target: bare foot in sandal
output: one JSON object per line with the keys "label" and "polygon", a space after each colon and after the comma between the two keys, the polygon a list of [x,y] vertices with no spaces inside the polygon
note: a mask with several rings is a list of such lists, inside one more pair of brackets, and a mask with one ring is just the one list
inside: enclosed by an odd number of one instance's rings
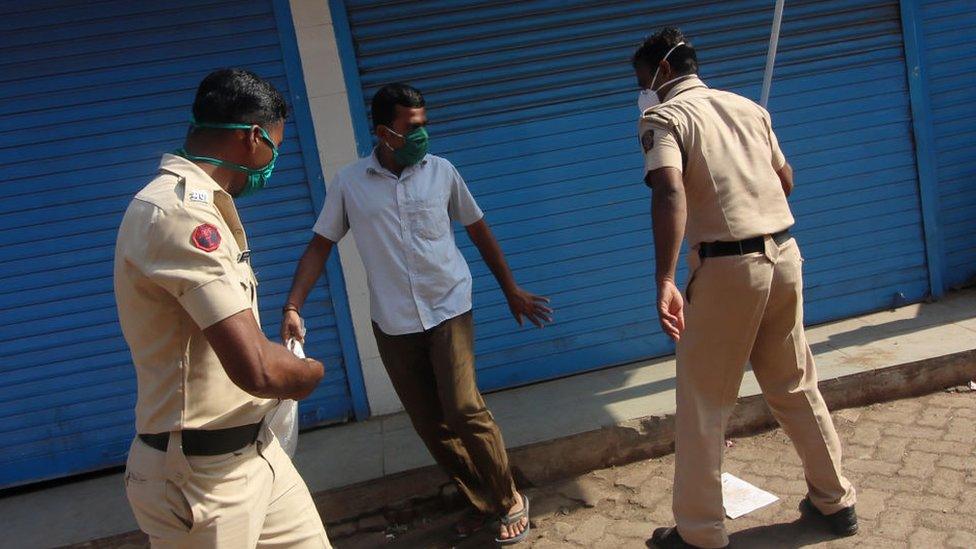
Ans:
{"label": "bare foot in sandal", "polygon": [[528,500],[524,495],[516,493],[516,503],[509,510],[507,515],[502,517],[499,524],[499,534],[495,541],[502,544],[510,544],[517,543],[523,540],[529,529]]}

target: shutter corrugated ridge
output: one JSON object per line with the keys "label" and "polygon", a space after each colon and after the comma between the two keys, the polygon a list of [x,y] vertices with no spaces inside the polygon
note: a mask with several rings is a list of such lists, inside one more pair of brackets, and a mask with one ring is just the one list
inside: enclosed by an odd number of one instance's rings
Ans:
{"label": "shutter corrugated ridge", "polygon": [[936,168],[940,198],[940,220],[946,259],[944,276],[947,288],[973,282],[976,272],[976,204],[976,128],[976,89],[973,84],[976,73],[976,7],[970,0],[926,1],[921,6],[922,25],[926,46],[924,54],[929,77],[928,84],[935,141]]}

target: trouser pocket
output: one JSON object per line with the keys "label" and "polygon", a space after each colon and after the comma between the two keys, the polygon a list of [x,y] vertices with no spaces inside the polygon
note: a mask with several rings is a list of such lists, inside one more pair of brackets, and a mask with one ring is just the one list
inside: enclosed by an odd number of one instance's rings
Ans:
{"label": "trouser pocket", "polygon": [[125,476],[126,494],[140,529],[151,537],[169,539],[187,534],[192,530],[195,522],[192,509],[181,488],[171,481],[163,479],[148,478],[128,470]]}

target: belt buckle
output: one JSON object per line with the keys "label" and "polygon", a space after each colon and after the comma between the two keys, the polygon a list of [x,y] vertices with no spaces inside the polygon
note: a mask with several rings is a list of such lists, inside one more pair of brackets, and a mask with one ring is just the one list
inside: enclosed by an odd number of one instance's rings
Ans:
{"label": "belt buckle", "polygon": [[742,240],[740,240],[736,242],[738,246],[739,250],[739,255],[745,255],[745,252],[742,244]]}

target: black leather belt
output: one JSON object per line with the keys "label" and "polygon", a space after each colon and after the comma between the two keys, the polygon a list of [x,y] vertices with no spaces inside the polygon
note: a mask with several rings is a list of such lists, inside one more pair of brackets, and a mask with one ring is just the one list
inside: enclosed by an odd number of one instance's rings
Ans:
{"label": "black leather belt", "polygon": [[[217,430],[182,430],[182,445],[184,454],[190,456],[211,456],[231,453],[246,447],[255,442],[261,427],[261,423]],[[138,436],[144,443],[153,448],[163,452],[167,451],[170,432],[154,434],[139,434]]]}
{"label": "black leather belt", "polygon": [[[764,236],[763,236],[738,241],[730,242],[720,241],[705,243],[701,243],[699,247],[699,254],[700,258],[739,255],[765,251]],[[771,235],[775,242],[780,245],[789,240],[792,236],[788,229]]]}

